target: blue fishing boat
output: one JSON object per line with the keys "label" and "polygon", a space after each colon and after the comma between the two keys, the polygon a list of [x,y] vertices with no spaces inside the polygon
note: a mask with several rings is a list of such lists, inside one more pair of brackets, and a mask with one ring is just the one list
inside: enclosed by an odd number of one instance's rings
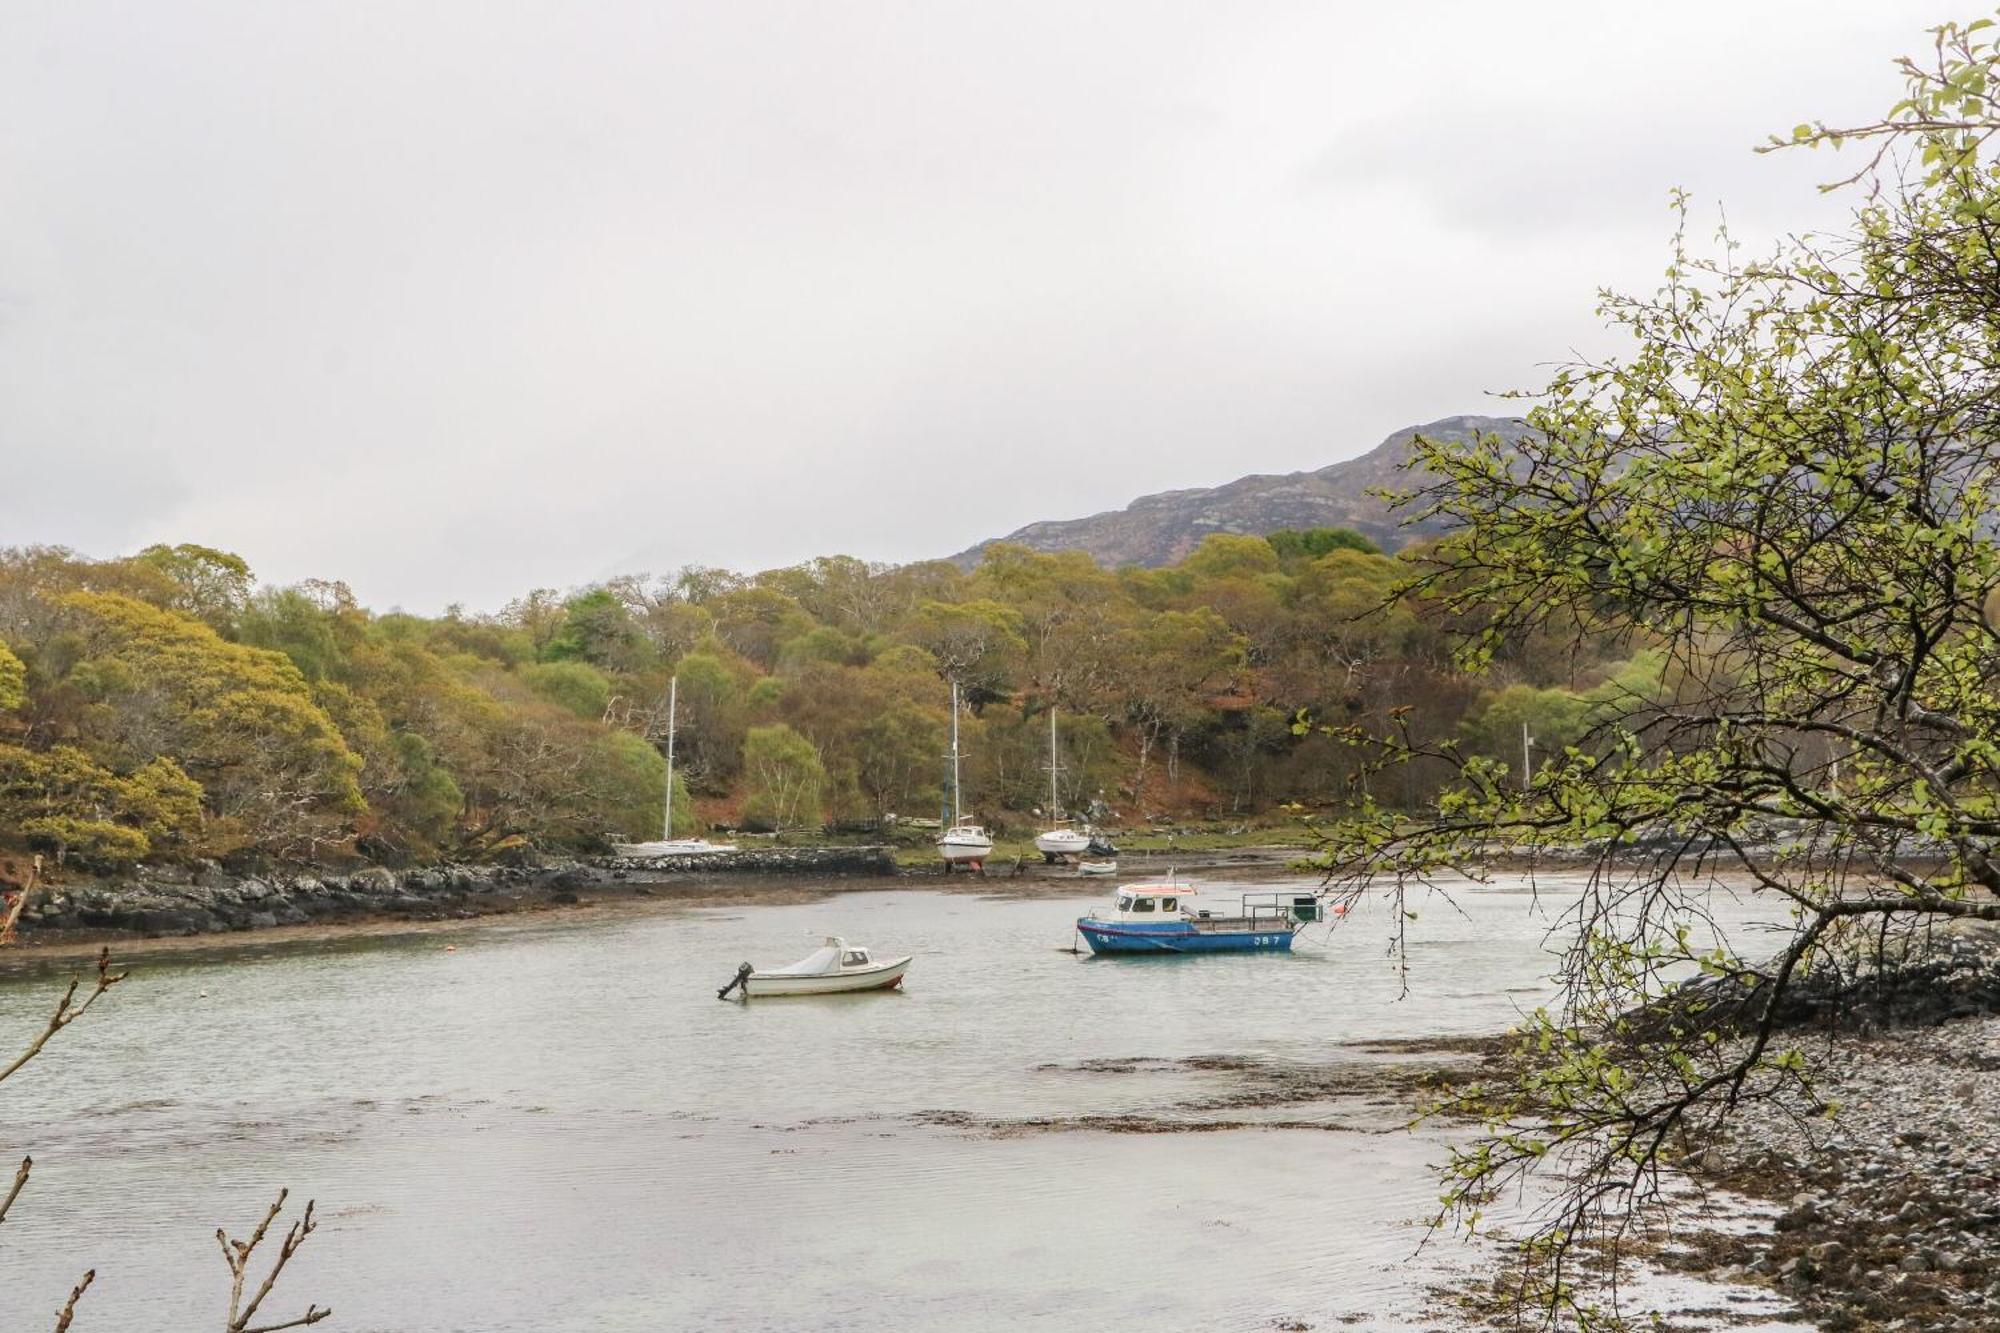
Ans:
{"label": "blue fishing boat", "polygon": [[1209,900],[1198,900],[1191,886],[1174,883],[1146,883],[1121,885],[1111,904],[1078,919],[1076,928],[1095,954],[1176,954],[1222,952],[1290,952],[1295,933],[1307,923],[1320,919],[1321,905],[1313,894],[1277,893],[1239,895],[1232,909],[1224,910]]}

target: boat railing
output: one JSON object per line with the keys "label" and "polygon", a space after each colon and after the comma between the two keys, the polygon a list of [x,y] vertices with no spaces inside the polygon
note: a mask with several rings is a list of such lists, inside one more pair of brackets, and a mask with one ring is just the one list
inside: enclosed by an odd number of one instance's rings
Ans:
{"label": "boat railing", "polygon": [[1239,910],[1242,918],[1253,922],[1262,921],[1283,922],[1294,926],[1321,920],[1322,909],[1316,894],[1291,891],[1239,895]]}

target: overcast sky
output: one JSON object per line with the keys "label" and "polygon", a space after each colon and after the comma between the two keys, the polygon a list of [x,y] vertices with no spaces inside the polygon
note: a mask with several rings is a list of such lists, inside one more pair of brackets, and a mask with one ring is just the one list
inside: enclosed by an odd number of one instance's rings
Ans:
{"label": "overcast sky", "polygon": [[1750,153],[1763,134],[1812,117],[1865,117],[1899,95],[1890,57],[1923,46],[1925,25],[1978,12],[1895,0],[1686,0],[1670,5],[1093,0],[880,3],[458,0],[0,0],[0,544],[59,543],[99,556],[180,540],[235,549],[268,581],[342,577],[372,606],[495,608],[523,589],[696,563],[760,569],[834,551],[897,561],[947,554],[1030,521],[1118,508],[1141,493],[1336,462],[1407,424],[1491,407],[1485,392],[1534,382],[1542,363],[1604,345],[1591,309],[1600,284],[1651,290],[1664,263],[1667,188],[1683,184],[1751,238],[1829,221],[1846,205],[1815,195],[1836,158]]}

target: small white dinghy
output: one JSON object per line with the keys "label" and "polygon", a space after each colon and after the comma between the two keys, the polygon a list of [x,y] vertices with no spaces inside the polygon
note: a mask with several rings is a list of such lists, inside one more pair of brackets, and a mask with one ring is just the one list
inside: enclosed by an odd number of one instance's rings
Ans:
{"label": "small white dinghy", "polygon": [[718,993],[718,998],[727,998],[731,990],[741,987],[745,998],[829,994],[898,988],[912,959],[911,955],[885,962],[875,961],[866,946],[851,946],[839,937],[825,937],[821,947],[800,961],[783,968],[756,970],[748,962],[741,965],[735,978]]}
{"label": "small white dinghy", "polygon": [[1078,862],[1076,868],[1081,875],[1115,875],[1118,870],[1118,862],[1114,860],[1083,860]]}

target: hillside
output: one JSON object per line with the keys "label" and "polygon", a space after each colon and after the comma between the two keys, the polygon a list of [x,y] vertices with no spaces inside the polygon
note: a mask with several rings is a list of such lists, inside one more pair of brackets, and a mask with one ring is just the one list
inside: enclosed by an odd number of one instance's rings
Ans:
{"label": "hillside", "polygon": [[[1313,471],[1280,475],[1254,474],[1215,488],[1168,491],[1139,498],[1123,509],[1070,520],[1042,521],[1025,526],[1001,539],[1040,551],[1085,550],[1106,566],[1137,565],[1155,568],[1180,561],[1210,532],[1262,535],[1275,530],[1335,526],[1358,530],[1389,551],[1439,529],[1429,523],[1402,527],[1372,490],[1409,484],[1400,473],[1415,435],[1461,440],[1480,430],[1514,438],[1525,432],[1520,419],[1461,414],[1397,431],[1365,454]],[[983,542],[953,558],[969,565],[990,542]]]}

